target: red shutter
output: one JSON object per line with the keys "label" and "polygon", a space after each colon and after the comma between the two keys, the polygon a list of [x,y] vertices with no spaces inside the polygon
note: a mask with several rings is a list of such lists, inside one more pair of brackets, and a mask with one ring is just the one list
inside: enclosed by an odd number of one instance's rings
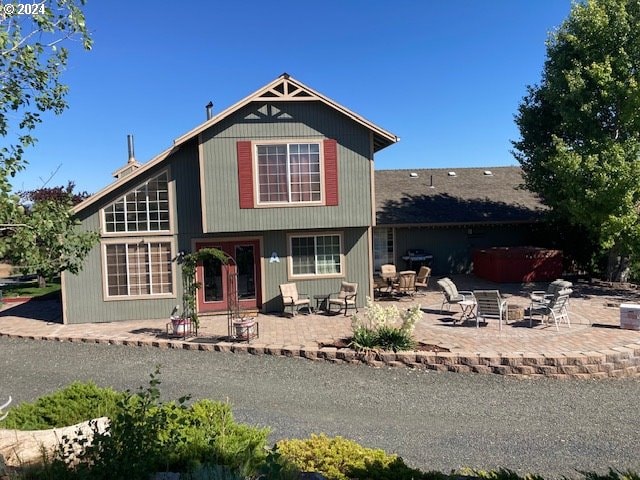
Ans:
{"label": "red shutter", "polygon": [[239,201],[239,205],[241,209],[245,209],[254,208],[253,182],[252,161],[252,143],[249,141],[237,141],[237,148],[238,179]]}
{"label": "red shutter", "polygon": [[328,206],[336,206],[339,204],[338,199],[338,173],[337,150],[337,144],[336,140],[330,139],[325,139],[323,147],[324,149],[324,169],[325,191],[325,204]]}

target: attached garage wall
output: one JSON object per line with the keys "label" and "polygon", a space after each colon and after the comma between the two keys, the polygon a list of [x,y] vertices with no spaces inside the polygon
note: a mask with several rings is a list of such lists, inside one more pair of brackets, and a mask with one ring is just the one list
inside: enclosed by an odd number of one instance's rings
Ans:
{"label": "attached garage wall", "polygon": [[433,228],[418,227],[406,228],[401,227],[395,228],[395,255],[396,265],[399,270],[407,267],[406,263],[402,258],[409,249],[423,249],[430,253],[434,256],[432,267],[434,275],[445,275],[455,273],[472,273],[472,257],[474,249],[496,246],[515,246],[534,245],[536,241],[534,233],[530,225],[504,225],[500,226]]}

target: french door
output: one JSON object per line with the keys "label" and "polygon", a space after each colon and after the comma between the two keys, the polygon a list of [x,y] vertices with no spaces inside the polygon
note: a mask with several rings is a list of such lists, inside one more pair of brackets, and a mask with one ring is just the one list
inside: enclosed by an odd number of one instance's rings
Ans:
{"label": "french door", "polygon": [[226,310],[229,292],[228,278],[231,273],[237,273],[237,288],[240,309],[255,309],[261,307],[260,262],[259,240],[234,241],[208,242],[200,242],[196,244],[196,250],[207,248],[217,248],[223,251],[234,260],[225,265],[217,259],[206,260],[200,263],[197,268],[197,281],[202,285],[198,292],[198,312],[213,312]]}

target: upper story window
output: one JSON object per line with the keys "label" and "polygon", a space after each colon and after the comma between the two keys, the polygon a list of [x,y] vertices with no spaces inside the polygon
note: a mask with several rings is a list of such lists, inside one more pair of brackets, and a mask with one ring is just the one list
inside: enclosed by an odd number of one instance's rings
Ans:
{"label": "upper story window", "polygon": [[339,205],[338,184],[338,145],[335,139],[324,139],[317,141],[293,141],[255,142],[248,140],[237,141],[237,156],[239,207],[243,209],[283,207],[302,205],[315,207]]}
{"label": "upper story window", "polygon": [[257,178],[259,194],[258,203],[284,203],[321,202],[321,160],[319,143],[285,143],[277,144],[256,145],[258,174]]}
{"label": "upper story window", "polygon": [[166,172],[150,179],[144,184],[129,192],[111,204],[104,208],[105,231],[109,233],[120,232],[154,232],[170,230],[169,211],[168,176]]}

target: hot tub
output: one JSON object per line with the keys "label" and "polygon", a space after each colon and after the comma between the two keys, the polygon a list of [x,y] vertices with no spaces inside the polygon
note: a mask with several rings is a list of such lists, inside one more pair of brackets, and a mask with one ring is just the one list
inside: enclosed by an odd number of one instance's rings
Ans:
{"label": "hot tub", "polygon": [[554,280],[562,275],[562,250],[554,250],[535,247],[491,247],[493,248],[475,250],[473,257],[473,271],[476,276],[499,283],[515,283],[545,281]]}

